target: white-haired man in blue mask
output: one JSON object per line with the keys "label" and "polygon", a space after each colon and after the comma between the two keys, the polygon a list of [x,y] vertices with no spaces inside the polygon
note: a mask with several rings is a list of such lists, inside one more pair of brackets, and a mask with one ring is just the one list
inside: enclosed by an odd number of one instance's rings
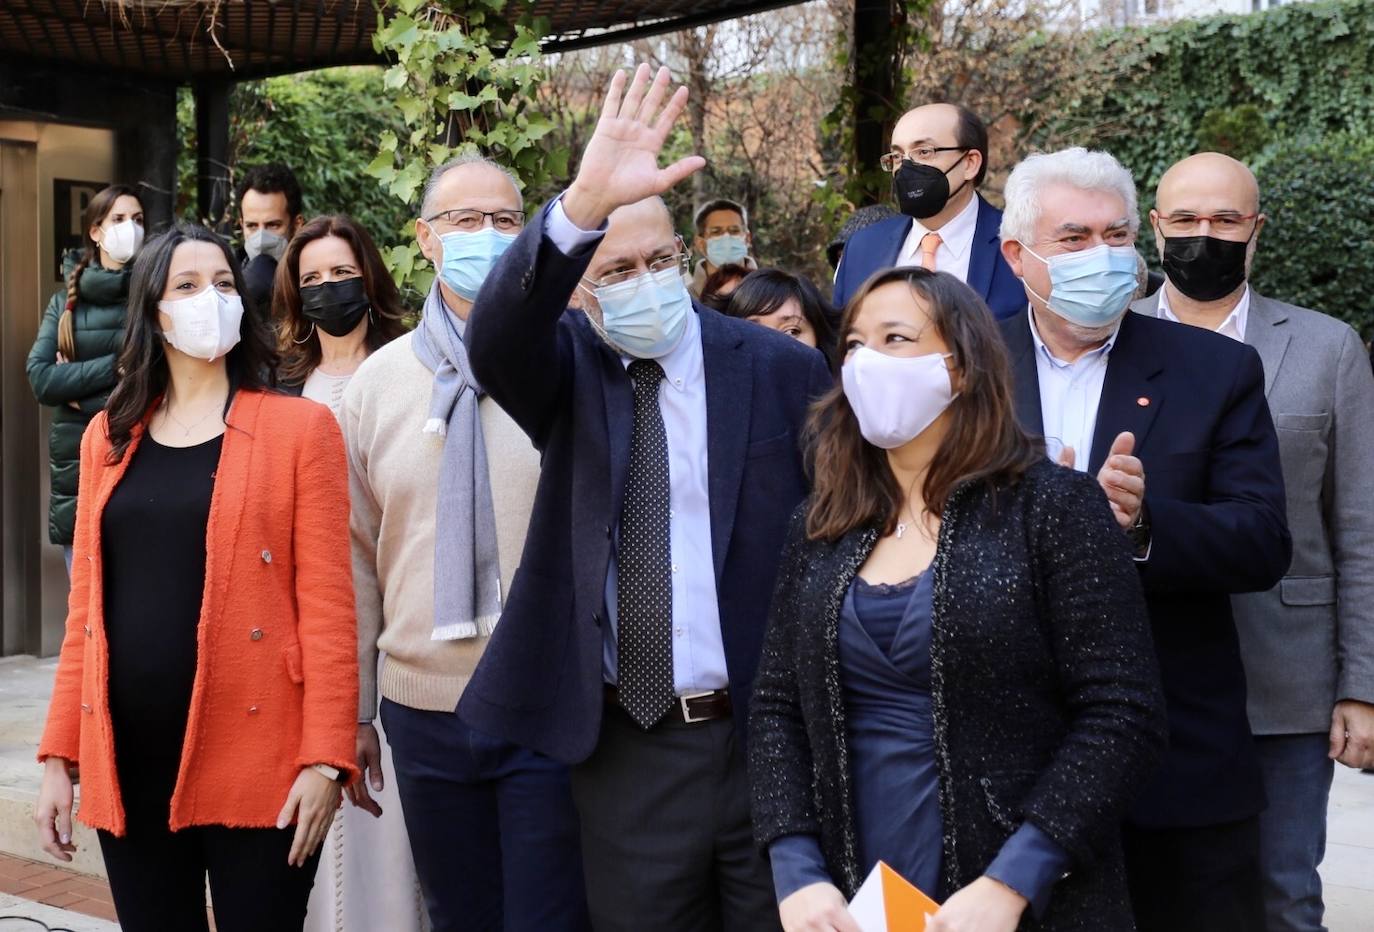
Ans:
{"label": "white-haired man in blue mask", "polygon": [[1269,589],[1284,575],[1291,553],[1278,444],[1265,397],[1261,361],[1252,348],[1209,332],[1126,312],[1137,287],[1136,231],[1139,224],[1134,183],[1128,171],[1106,153],[1074,148],[1024,159],[1008,177],[1001,234],[1003,255],[1026,289],[1028,310],[1001,323],[1015,372],[1018,414],[1024,428],[1046,437],[1048,452],[1066,466],[1095,473],[1135,556],[1147,597],[1170,720],[1170,749],[1163,765],[1125,817],[1123,839],[1137,927],[1143,932],[1252,932],[1263,927],[1258,857],[1259,823],[1266,799],[1246,713],[1246,687],[1229,595]]}

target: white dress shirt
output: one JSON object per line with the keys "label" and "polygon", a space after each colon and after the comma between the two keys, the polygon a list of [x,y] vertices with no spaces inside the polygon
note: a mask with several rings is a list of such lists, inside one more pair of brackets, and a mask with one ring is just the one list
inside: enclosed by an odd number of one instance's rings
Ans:
{"label": "white dress shirt", "polygon": [[964,208],[937,231],[931,231],[918,220],[913,220],[911,228],[897,256],[897,266],[920,266],[922,262],[921,242],[928,233],[937,232],[941,239],[935,255],[936,271],[947,272],[962,280],[967,282],[980,198],[975,194]]}
{"label": "white dress shirt", "polygon": [[1110,353],[1119,332],[1119,324],[1103,346],[1083,354],[1074,362],[1065,362],[1056,357],[1039,335],[1033,310],[1027,315],[1034,343],[1044,431],[1048,455],[1056,462],[1063,447],[1072,447],[1075,453],[1074,469],[1087,472],[1093,443],[1097,416]]}
{"label": "white dress shirt", "polygon": [[[1250,301],[1250,290],[1248,283],[1235,307],[1215,332],[1243,343],[1248,319],[1248,308]],[[1159,298],[1157,306],[1157,317],[1175,322],[1181,322],[1171,309],[1169,302],[1167,285],[1159,289]]]}
{"label": "white dress shirt", "polygon": [[[706,396],[704,359],[699,320],[694,312],[676,348],[657,360],[666,375],[659,387],[659,402],[667,440],[670,476],[670,551],[672,598],[672,648],[675,692],[679,695],[724,688],[729,684],[720,623],[711,539]],[[608,620],[603,650],[603,674],[608,683],[618,683],[618,655],[617,564],[614,545],[604,586]],[[551,210],[544,229],[551,242],[565,255],[600,238],[604,231],[582,231],[566,217],[560,198]],[[634,358],[622,355],[622,363],[628,367]]]}

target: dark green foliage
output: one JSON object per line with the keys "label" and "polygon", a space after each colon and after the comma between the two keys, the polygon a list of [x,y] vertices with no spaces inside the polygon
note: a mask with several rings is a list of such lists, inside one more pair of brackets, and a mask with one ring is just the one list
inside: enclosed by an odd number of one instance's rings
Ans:
{"label": "dark green foliage", "polygon": [[[1173,162],[1202,148],[1221,148],[1257,167],[1264,206],[1270,216],[1255,263],[1255,284],[1267,294],[1340,316],[1358,327],[1374,323],[1368,296],[1374,281],[1374,264],[1367,258],[1374,210],[1374,149],[1367,142],[1374,134],[1374,0],[1328,0],[1287,5],[1262,13],[1182,21],[1168,25],[1103,34],[1099,51],[1126,67],[1064,105],[1061,117],[1036,135],[1053,139],[1070,126],[1081,144],[1111,151],[1133,172],[1139,187],[1142,216],[1151,208],[1160,176]],[[1153,261],[1156,255],[1147,224],[1143,224],[1141,251]]]}
{"label": "dark green foliage", "polygon": [[[383,249],[409,237],[410,210],[365,173],[383,132],[403,129],[402,116],[383,86],[381,68],[357,67],[330,69],[236,84],[231,97],[231,154],[228,168],[231,189],[250,165],[278,161],[295,171],[304,192],[304,213],[308,217],[326,213],[348,213],[365,226]],[[195,215],[195,165],[194,112],[187,89],[179,111],[183,143],[179,182],[179,212],[186,217]],[[232,204],[230,218],[236,218],[237,204]]]}
{"label": "dark green foliage", "polygon": [[1374,327],[1374,251],[1374,168],[1374,136],[1343,134],[1312,142],[1284,142],[1267,151],[1256,168],[1262,197],[1261,208],[1269,219],[1261,233],[1251,281],[1260,292],[1340,317],[1367,336]]}
{"label": "dark green foliage", "polygon": [[1258,106],[1251,102],[1236,107],[1212,109],[1205,113],[1197,132],[1196,150],[1220,152],[1242,161],[1248,161],[1260,153],[1270,141],[1272,135]]}

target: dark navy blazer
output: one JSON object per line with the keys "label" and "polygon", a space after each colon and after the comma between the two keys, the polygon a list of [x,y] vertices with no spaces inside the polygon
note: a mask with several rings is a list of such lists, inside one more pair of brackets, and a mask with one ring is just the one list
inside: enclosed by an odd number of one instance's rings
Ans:
{"label": "dark navy blazer", "polygon": [[[587,758],[596,746],[603,707],[603,646],[607,568],[627,478],[633,422],[632,383],[619,356],[597,335],[582,312],[566,308],[596,246],[567,257],[544,235],[547,207],[520,236],[493,270],[476,299],[465,334],[474,376],[525,431],[542,453],[542,468],[525,547],[497,628],[459,704],[458,715],[476,729],[574,764]],[[781,549],[790,514],[809,491],[798,442],[810,402],[834,382],[821,354],[776,331],[698,307],[706,384],[710,525],[721,630],[736,719],[742,735]]]}
{"label": "dark navy blazer", "polygon": [[[1147,600],[1169,715],[1170,748],[1164,764],[1133,807],[1131,821],[1151,827],[1214,825],[1255,815],[1266,806],[1246,711],[1246,685],[1229,596],[1234,593],[1269,590],[1284,574],[1292,557],[1278,444],[1265,395],[1262,364],[1253,347],[1198,328],[1127,312],[1109,357],[1088,464],[1090,475],[1098,472],[1119,432],[1132,431],[1144,471],[1151,540],[1148,559],[1138,564]],[[1025,311],[1001,323],[1013,365],[1018,419],[1031,433],[1044,433],[1035,348]]]}
{"label": "dark navy blazer", "polygon": [[[999,232],[1003,213],[979,196],[975,195],[979,201],[967,283],[988,305],[997,318],[1007,318],[1027,308],[1027,297],[1021,282],[1012,272],[1001,253]],[[879,222],[854,233],[843,251],[834,284],[833,303],[841,309],[873,273],[896,265],[900,250],[911,229],[912,218],[897,216]]]}

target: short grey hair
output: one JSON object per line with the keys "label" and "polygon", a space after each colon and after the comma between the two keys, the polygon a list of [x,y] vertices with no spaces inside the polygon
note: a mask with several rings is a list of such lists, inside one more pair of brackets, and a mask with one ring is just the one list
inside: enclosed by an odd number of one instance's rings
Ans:
{"label": "short grey hair", "polygon": [[1136,233],[1140,224],[1135,183],[1130,173],[1115,157],[1104,151],[1088,150],[1082,147],[1074,147],[1051,153],[1031,154],[1013,169],[1004,187],[1005,206],[1000,231],[1001,241],[1033,242],[1035,227],[1040,217],[1042,192],[1049,185],[1060,184],[1087,191],[1101,191],[1119,196],[1124,202],[1130,230]]}
{"label": "short grey hair", "polygon": [[432,214],[434,196],[441,179],[451,171],[464,166],[478,164],[487,166],[500,172],[508,178],[517,196],[518,201],[521,197],[521,183],[512,171],[493,160],[475,152],[467,152],[459,155],[434,168],[424,186],[420,206],[420,216],[425,219]]}

